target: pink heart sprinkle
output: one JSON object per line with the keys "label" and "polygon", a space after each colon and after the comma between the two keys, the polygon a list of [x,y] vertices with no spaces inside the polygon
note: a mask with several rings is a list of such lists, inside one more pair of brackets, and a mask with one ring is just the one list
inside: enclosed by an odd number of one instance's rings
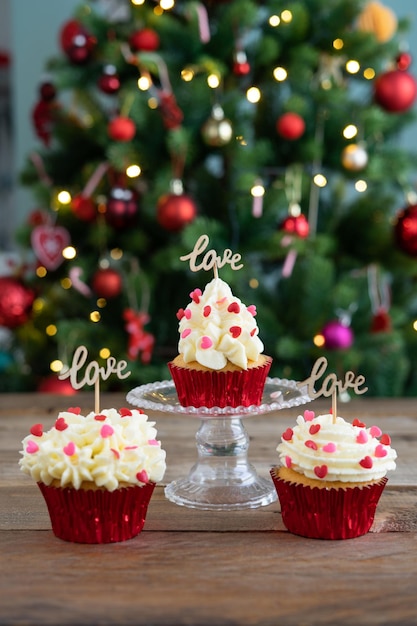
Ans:
{"label": "pink heart sprinkle", "polygon": [[231,313],[239,314],[240,310],[240,306],[239,305],[237,302],[233,302],[228,306],[227,311]]}
{"label": "pink heart sprinkle", "polygon": [[285,464],[287,468],[291,468],[292,464],[292,460],[291,457],[287,456],[285,458]]}
{"label": "pink heart sprinkle", "polygon": [[293,437],[293,431],[291,428],[287,428],[282,435],[282,438],[287,441],[290,441]]}
{"label": "pink heart sprinkle", "polygon": [[104,424],[101,429],[100,432],[101,437],[104,438],[110,437],[114,432],[114,430],[112,426],[108,424]]}
{"label": "pink heart sprinkle", "polygon": [[233,326],[229,328],[229,330],[234,339],[235,338],[238,338],[240,335],[242,331],[241,327],[237,326]]}
{"label": "pink heart sprinkle", "polygon": [[304,417],[305,421],[311,421],[313,420],[315,416],[315,412],[310,410],[305,410],[304,413]]}
{"label": "pink heart sprinkle", "polygon": [[203,316],[207,318],[210,315],[211,311],[211,306],[207,305],[206,305],[203,310]]}
{"label": "pink heart sprinkle", "polygon": [[192,300],[197,304],[199,304],[200,300],[200,296],[202,295],[202,291],[198,288],[197,288],[189,294]]}
{"label": "pink heart sprinkle", "polygon": [[309,429],[309,433],[312,435],[316,434],[320,429],[321,428],[320,424],[312,424]]}
{"label": "pink heart sprinkle", "polygon": [[136,474],[136,477],[139,482],[145,483],[145,484],[149,482],[149,478],[147,473],[146,470],[142,470]]}
{"label": "pink heart sprinkle", "polygon": [[128,450],[133,450],[138,448],[138,446],[137,445],[133,445],[131,446],[127,446],[123,449]]}
{"label": "pink heart sprinkle", "polygon": [[331,442],[330,442],[323,446],[323,450],[324,452],[333,453],[335,452],[337,448],[335,443]]}
{"label": "pink heart sprinkle", "polygon": [[184,330],[181,334],[181,338],[185,339],[186,337],[190,335],[192,331],[190,330],[192,329],[188,328]]}
{"label": "pink heart sprinkle", "polygon": [[201,340],[201,348],[204,349],[208,349],[212,347],[213,343],[213,341],[207,336],[203,336]]}
{"label": "pink heart sprinkle", "polygon": [[116,449],[112,448],[109,450],[111,450],[117,459],[121,458],[120,457],[120,453]]}
{"label": "pink heart sprinkle", "polygon": [[36,424],[34,424],[30,429],[30,433],[35,436],[40,437],[42,436],[43,432],[43,425],[40,423]]}
{"label": "pink heart sprinkle", "polygon": [[253,316],[255,317],[257,314],[256,305],[249,305],[247,308],[248,312]]}
{"label": "pink heart sprinkle", "polygon": [[148,444],[151,445],[155,446],[159,446],[159,441],[155,439],[150,439],[149,441],[148,439]]}
{"label": "pink heart sprinkle", "polygon": [[387,434],[383,434],[380,439],[380,443],[384,445],[390,445],[391,443],[391,437]]}
{"label": "pink heart sprinkle", "polygon": [[29,440],[27,444],[26,451],[27,453],[32,454],[38,451],[39,450],[39,446],[34,442],[35,441]]}
{"label": "pink heart sprinkle", "polygon": [[186,310],[185,308],[184,315],[187,320],[189,320],[190,319],[192,315],[191,310],[187,308]]}
{"label": "pink heart sprinkle", "polygon": [[63,431],[68,428],[68,425],[63,417],[60,417],[56,420],[55,425],[56,430],[61,431]]}
{"label": "pink heart sprinkle", "polygon": [[357,426],[361,428],[365,428],[366,426],[366,424],[362,422],[356,418],[355,418],[352,423],[353,426]]}
{"label": "pink heart sprinkle", "polygon": [[63,449],[63,450],[66,455],[71,457],[72,456],[75,454],[75,445],[73,442],[69,442]]}
{"label": "pink heart sprinkle", "polygon": [[128,408],[122,407],[124,408],[120,408],[119,412],[122,418],[123,417],[132,416],[132,411]]}
{"label": "pink heart sprinkle", "polygon": [[375,457],[380,458],[386,457],[388,453],[387,451],[382,444],[378,444],[375,449]]}
{"label": "pink heart sprinkle", "polygon": [[370,429],[370,434],[374,437],[379,437],[383,434],[382,433],[381,429],[377,426],[373,425]]}
{"label": "pink heart sprinkle", "polygon": [[79,415],[81,412],[81,408],[79,407],[69,407],[67,411],[74,414]]}
{"label": "pink heart sprinkle", "polygon": [[94,416],[94,419],[97,421],[105,421],[106,417],[107,416],[100,414],[98,414]]}
{"label": "pink heart sprinkle", "polygon": [[356,442],[362,444],[367,443],[368,439],[368,435],[366,431],[365,430],[361,430],[357,436],[356,438]]}
{"label": "pink heart sprinkle", "polygon": [[181,308],[177,311],[176,316],[179,321],[184,317],[185,313],[183,308]]}
{"label": "pink heart sprinkle", "polygon": [[314,472],[317,477],[321,479],[325,478],[328,472],[328,467],[325,465],[321,465],[323,466],[318,466],[314,467]]}
{"label": "pink heart sprinkle", "polygon": [[371,457],[370,456],[366,456],[358,463],[365,469],[371,469],[373,465],[373,462]]}
{"label": "pink heart sprinkle", "polygon": [[318,449],[317,445],[314,441],[310,440],[306,440],[305,442],[305,446],[313,450],[317,450]]}

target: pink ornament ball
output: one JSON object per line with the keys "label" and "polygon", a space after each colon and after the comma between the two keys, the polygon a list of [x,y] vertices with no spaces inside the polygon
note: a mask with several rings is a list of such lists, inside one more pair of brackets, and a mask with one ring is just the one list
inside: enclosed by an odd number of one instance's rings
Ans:
{"label": "pink ornament ball", "polygon": [[347,350],[352,346],[354,338],[352,329],[344,324],[339,320],[332,320],[325,325],[322,331],[322,334],[325,340],[325,348],[329,350]]}

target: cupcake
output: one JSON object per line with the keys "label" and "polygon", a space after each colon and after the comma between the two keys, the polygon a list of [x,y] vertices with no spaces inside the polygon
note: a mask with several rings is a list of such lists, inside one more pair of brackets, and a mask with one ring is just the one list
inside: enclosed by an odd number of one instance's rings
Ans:
{"label": "cupcake", "polygon": [[64,540],[82,543],[106,543],[123,541],[138,535],[142,529],[145,521],[148,505],[156,483],[162,479],[166,468],[165,459],[166,453],[161,448],[154,425],[141,410],[123,408],[118,411],[112,407],[97,414],[92,412],[86,416],[80,415],[80,408],[71,408],[59,414],[52,428],[44,433],[43,424],[34,424],[24,439],[19,464],[22,471],[29,475],[36,481],[46,502],[54,534]]}
{"label": "cupcake", "polygon": [[372,525],[378,502],[387,481],[386,473],[396,468],[396,452],[390,445],[391,441],[389,435],[383,434],[378,426],[368,427],[356,418],[351,424],[339,416],[334,420],[331,414],[315,416],[313,411],[306,410],[303,416],[298,416],[296,425],[283,433],[277,449],[280,459],[280,466],[271,468],[271,475],[279,498],[284,525],[291,532],[305,537],[327,539],[347,539],[366,534]]}
{"label": "cupcake", "polygon": [[234,296],[228,284],[216,276],[205,288],[203,294],[199,288],[190,293],[191,301],[185,309],[180,309],[177,314],[179,321],[179,333],[178,356],[168,365],[178,396],[179,403],[183,406],[204,407],[232,407],[257,405],[261,403],[265,382],[273,359],[262,354],[264,347],[259,337],[259,331],[255,318],[257,308],[253,305],[247,306]]}

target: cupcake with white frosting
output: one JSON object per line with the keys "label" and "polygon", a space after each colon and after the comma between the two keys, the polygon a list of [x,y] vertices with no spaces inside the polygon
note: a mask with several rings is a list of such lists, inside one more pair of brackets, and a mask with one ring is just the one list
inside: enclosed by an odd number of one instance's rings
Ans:
{"label": "cupcake with white frosting", "polygon": [[327,539],[345,539],[359,536],[368,532],[373,522],[377,504],[387,481],[386,472],[395,470],[397,453],[392,447],[389,435],[382,433],[378,426],[368,427],[356,418],[351,424],[340,417],[335,418],[330,414],[316,416],[313,411],[306,410],[303,416],[298,416],[295,427],[286,429],[277,448],[280,459],[280,465],[272,468],[271,473],[279,498],[284,525],[292,533],[307,537]]}
{"label": "cupcake with white frosting", "polygon": [[178,310],[179,330],[178,356],[168,364],[177,392],[180,404],[184,406],[205,407],[248,406],[260,404],[265,383],[272,361],[270,357],[263,355],[264,346],[259,337],[259,330],[255,317],[257,308],[253,305],[247,306],[234,296],[228,284],[217,276],[207,284],[203,292],[196,288],[190,295],[191,301],[186,308]]}
{"label": "cupcake with white frosting", "polygon": [[59,413],[54,426],[45,432],[42,424],[36,424],[31,427],[29,435],[24,438],[19,464],[22,471],[30,476],[38,485],[46,501],[54,533],[58,537],[65,540],[84,543],[104,543],[122,541],[136,536],[143,528],[149,502],[155,486],[163,477],[166,469],[165,454],[158,440],[154,422],[149,422],[146,414],[137,409],[106,409],[98,413],[91,412],[86,416],[81,415],[80,409],[76,407]]}

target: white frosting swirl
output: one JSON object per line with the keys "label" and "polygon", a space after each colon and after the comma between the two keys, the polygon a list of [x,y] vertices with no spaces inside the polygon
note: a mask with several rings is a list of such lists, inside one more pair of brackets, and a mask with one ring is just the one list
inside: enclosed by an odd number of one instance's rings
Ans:
{"label": "white frosting swirl", "polygon": [[190,294],[192,300],[185,309],[178,312],[180,337],[178,348],[186,363],[196,361],[202,365],[214,370],[219,370],[226,366],[228,361],[243,369],[247,369],[249,361],[256,361],[265,348],[258,336],[259,330],[255,320],[256,310],[254,305],[247,307],[242,303],[240,299],[234,296],[228,284],[219,278],[215,278],[205,286],[203,294],[198,288]]}
{"label": "white frosting swirl", "polygon": [[282,464],[309,478],[327,481],[355,482],[369,482],[384,477],[387,471],[395,469],[397,453],[390,445],[389,435],[383,435],[377,426],[368,427],[356,420],[351,424],[338,416],[334,424],[332,414],[321,415],[314,417],[313,411],[305,411],[304,416],[298,416],[296,426],[285,431],[277,448]]}
{"label": "white frosting swirl", "polygon": [[153,422],[148,422],[148,416],[135,409],[121,409],[122,414],[112,408],[104,410],[98,415],[92,412],[85,417],[77,412],[67,411],[60,412],[54,426],[48,432],[44,432],[41,423],[32,427],[31,434],[24,438],[22,456],[19,462],[22,471],[30,475],[35,481],[49,485],[54,481],[59,481],[61,487],[69,486],[78,490],[83,482],[93,482],[99,487],[112,491],[127,483],[140,486],[148,482],[156,483],[162,479],[166,468],[165,458],[166,454],[156,439],[157,433]]}

